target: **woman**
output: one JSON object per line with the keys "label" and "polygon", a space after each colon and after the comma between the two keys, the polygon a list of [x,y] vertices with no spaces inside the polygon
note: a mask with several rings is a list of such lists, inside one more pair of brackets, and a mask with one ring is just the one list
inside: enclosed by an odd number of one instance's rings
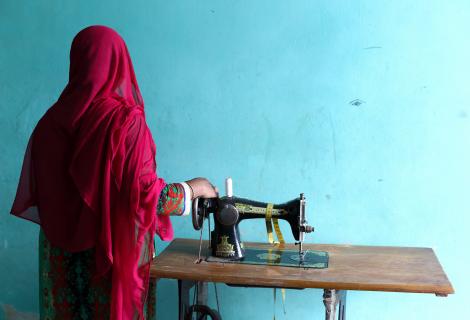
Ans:
{"label": "woman", "polygon": [[198,178],[179,184],[165,184],[164,180],[157,177],[155,160],[156,148],[145,120],[144,105],[125,43],[115,31],[103,26],[91,26],[79,32],[71,45],[69,81],[58,100],[39,121],[30,139],[26,152],[17,193],[12,209],[12,214],[40,224],[40,302],[42,319],[144,319],[153,315],[152,302],[147,299],[149,288],[149,265],[155,251],[153,239],[156,232],[162,240],[172,240],[173,232],[169,216],[189,214],[190,200],[196,197],[216,197],[218,192],[206,179]]}

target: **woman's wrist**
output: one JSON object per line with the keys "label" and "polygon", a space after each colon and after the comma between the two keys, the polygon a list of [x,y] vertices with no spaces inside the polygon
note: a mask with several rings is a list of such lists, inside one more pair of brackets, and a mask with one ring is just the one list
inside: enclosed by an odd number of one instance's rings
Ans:
{"label": "woman's wrist", "polygon": [[192,186],[190,185],[192,184],[186,183],[188,186],[190,190],[190,198],[192,201],[195,197],[194,191]]}
{"label": "woman's wrist", "polygon": [[189,181],[185,181],[185,182],[190,190],[191,196],[191,200],[192,200],[200,196],[201,192],[200,193],[200,189],[197,183],[194,183],[194,181],[188,180]]}
{"label": "woman's wrist", "polygon": [[206,178],[196,178],[186,181],[186,184],[191,187],[193,194],[193,198],[201,197],[206,198],[213,198],[218,196],[218,192],[217,188],[212,185]]}

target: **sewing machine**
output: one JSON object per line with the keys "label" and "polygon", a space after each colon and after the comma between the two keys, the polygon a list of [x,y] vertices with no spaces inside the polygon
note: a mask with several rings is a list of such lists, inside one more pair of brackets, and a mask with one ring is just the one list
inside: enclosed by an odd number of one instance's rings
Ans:
{"label": "sewing machine", "polygon": [[226,196],[218,198],[197,198],[193,200],[192,217],[194,229],[199,230],[202,228],[205,218],[208,218],[211,212],[213,215],[215,226],[210,238],[212,256],[224,260],[234,261],[243,259],[245,255],[245,250],[242,242],[240,238],[239,226],[240,222],[246,219],[261,219],[265,220],[268,228],[268,235],[271,220],[275,221],[274,228],[278,228],[276,220],[286,220],[290,225],[292,233],[299,246],[299,254],[298,258],[301,263],[304,259],[305,255],[302,245],[305,233],[313,232],[314,228],[308,225],[306,220],[305,213],[306,200],[302,193],[300,197],[282,204],[275,204],[260,202],[233,196],[232,179],[227,177],[226,182]]}

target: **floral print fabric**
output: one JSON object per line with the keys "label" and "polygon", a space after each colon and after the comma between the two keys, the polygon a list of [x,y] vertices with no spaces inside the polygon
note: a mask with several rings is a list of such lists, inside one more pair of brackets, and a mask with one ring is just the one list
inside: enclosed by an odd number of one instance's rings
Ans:
{"label": "floral print fabric", "polygon": [[[95,261],[95,249],[72,253],[51,245],[41,229],[39,240],[39,245],[40,319],[45,320],[78,320],[95,319],[104,320],[109,319],[110,311],[111,274],[100,278],[93,277]],[[184,190],[181,184],[168,184],[162,191],[159,201],[157,213],[165,215],[181,215],[184,210]],[[155,319],[156,283],[154,279],[150,279],[148,295],[144,309],[145,319]]]}

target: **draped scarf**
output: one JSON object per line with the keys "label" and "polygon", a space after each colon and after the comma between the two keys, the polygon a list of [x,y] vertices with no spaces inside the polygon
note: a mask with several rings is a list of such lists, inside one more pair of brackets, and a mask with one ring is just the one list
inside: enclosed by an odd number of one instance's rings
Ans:
{"label": "draped scarf", "polygon": [[122,38],[112,29],[102,26],[91,26],[80,31],[73,40],[70,52],[69,81],[56,103],[50,107],[38,123],[28,143],[16,196],[11,212],[16,216],[30,220],[40,225],[51,244],[71,252],[76,252],[95,248],[96,269],[94,273],[96,277],[103,276],[111,272],[111,320],[143,319],[143,307],[147,294],[150,262],[154,251],[153,237],[156,232],[163,240],[171,240],[173,236],[172,226],[168,216],[157,215],[156,210],[159,196],[166,182],[156,175],[156,147],[145,119],[144,105],[127,48]]}

